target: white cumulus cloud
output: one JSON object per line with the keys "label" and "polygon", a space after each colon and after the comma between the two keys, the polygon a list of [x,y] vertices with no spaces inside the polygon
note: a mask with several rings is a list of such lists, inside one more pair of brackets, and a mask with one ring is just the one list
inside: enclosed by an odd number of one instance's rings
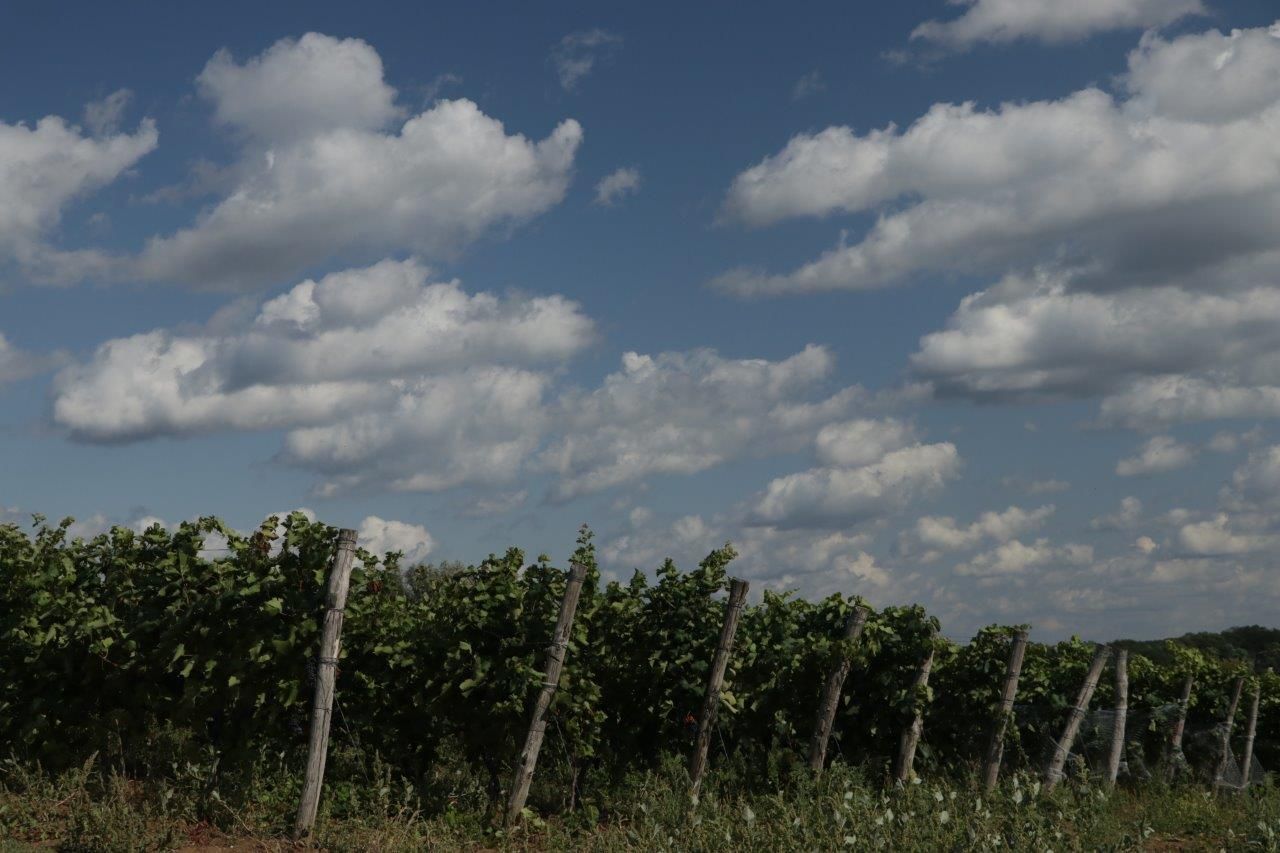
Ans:
{"label": "white cumulus cloud", "polygon": [[296,39],[283,38],[261,54],[241,64],[226,50],[218,51],[196,79],[199,92],[215,106],[215,120],[249,136],[271,143],[283,143],[314,137],[337,129],[379,130],[401,113],[395,105],[396,91],[384,81],[382,59],[374,48],[360,39],[340,39],[313,32]]}
{"label": "white cumulus cloud", "polygon": [[423,263],[412,259],[331,273],[258,303],[234,302],[202,327],[154,330],[102,343],[88,359],[64,367],[53,379],[52,418],[77,441],[112,443],[230,431],[282,430],[278,461],[318,474],[317,494],[370,489],[435,492],[466,487],[474,489],[467,499],[477,512],[518,505],[491,492],[499,486],[524,495],[529,484],[514,482],[523,475],[550,474],[551,499],[564,500],[661,475],[697,473],[740,457],[804,451],[817,445],[820,458],[848,462],[871,447],[876,455],[914,440],[904,423],[847,421],[851,415],[892,407],[916,392],[912,389],[871,394],[858,387],[829,387],[835,360],[825,348],[812,346],[782,360],[724,358],[712,350],[624,355],[621,369],[589,389],[563,383],[558,370],[597,339],[594,323],[565,297],[468,293],[458,281],[436,281]]}
{"label": "white cumulus cloud", "polygon": [[286,428],[282,459],[326,474],[334,488],[381,480],[390,488],[434,490],[468,482],[508,479],[538,441],[543,392],[549,380],[538,368],[559,364],[591,342],[595,328],[575,304],[562,298],[468,294],[457,281],[433,282],[427,268],[410,260],[389,261],[304,282],[248,314],[189,333],[162,329],[102,343],[89,361],[64,368],[54,380],[53,418],[80,440],[110,442],[228,430]]}
{"label": "white cumulus cloud", "polygon": [[1269,28],[1239,29],[1224,33],[1214,30],[1168,40],[1153,32],[1147,33],[1128,59],[1129,68],[1125,83],[1147,111],[1192,121],[1224,123],[1255,114],[1280,99],[1280,23]]}
{"label": "white cumulus cloud", "polygon": [[1184,525],[1178,532],[1179,542],[1187,552],[1194,556],[1222,556],[1239,555],[1274,549],[1280,542],[1280,537],[1273,533],[1244,532],[1235,530],[1227,513],[1219,513],[1213,519]]}
{"label": "white cumulus cloud", "polygon": [[98,126],[93,136],[57,116],[46,116],[32,126],[22,123],[10,124],[0,121],[0,263],[15,262],[33,269],[38,275],[53,275],[65,264],[80,264],[75,252],[65,256],[50,245],[51,238],[68,204],[116,181],[157,146],[159,135],[154,121],[145,118],[133,133],[114,132],[112,126],[120,116],[109,116],[110,108],[99,103],[88,108],[89,119]]}
{"label": "white cumulus cloud", "polygon": [[812,441],[817,430],[849,413],[857,405],[872,405],[871,395],[854,386],[825,396],[819,393],[835,367],[829,350],[811,345],[795,355],[777,362],[760,359],[727,359],[711,350],[651,355],[626,353],[620,371],[608,375],[597,390],[565,392],[557,406],[561,433],[541,455],[541,467],[558,474],[557,498],[564,499],[633,481],[652,474],[693,474],[743,455],[802,449]]}
{"label": "white cumulus cloud", "polygon": [[777,478],[771,481],[755,503],[751,518],[755,523],[782,528],[823,527],[842,527],[866,521],[903,507],[918,497],[937,492],[960,471],[960,456],[952,443],[915,445],[891,451],[875,462],[855,467],[821,467]]}
{"label": "white cumulus cloud", "polygon": [[1073,290],[1074,278],[1056,271],[1026,276],[1011,275],[994,287],[966,297],[942,330],[925,335],[910,362],[917,374],[938,384],[945,391],[977,396],[1006,396],[1020,394],[1078,394],[1125,390],[1137,379],[1253,363],[1260,358],[1280,354],[1280,292],[1269,286],[1250,287],[1225,293],[1206,293],[1172,287],[1138,288],[1108,293]]}
{"label": "white cumulus cloud", "polygon": [[403,120],[375,49],[362,41],[311,34],[297,40],[285,39],[242,64],[223,51],[213,57],[197,80],[202,94],[213,103],[215,119],[241,135],[244,145],[229,192],[184,229],[150,239],[138,257],[115,262],[114,275],[219,288],[251,288],[272,284],[338,255],[407,251],[435,257],[453,254],[494,227],[519,224],[555,206],[565,194],[583,129],[575,120],[565,120],[540,142],[509,132],[468,99],[438,101],[428,110]]}
{"label": "white cumulus cloud", "polygon": [[401,565],[409,566],[423,562],[434,548],[434,539],[425,527],[401,521],[383,519],[377,516],[371,515],[362,520],[357,532],[359,546],[380,557],[389,552],[401,552]]}
{"label": "white cumulus cloud", "polygon": [[1002,543],[990,551],[979,554],[970,560],[957,566],[955,570],[958,575],[983,577],[988,576],[1019,575],[1031,569],[1058,564],[1081,566],[1089,564],[1094,558],[1092,546],[1073,543],[1059,546],[1051,544],[1048,539],[1042,538],[1028,544],[1016,539]]}
{"label": "white cumulus cloud", "polygon": [[[989,109],[973,103],[937,103],[908,127],[889,126],[860,133],[845,125],[797,135],[779,152],[737,175],[724,202],[724,217],[751,225],[765,225],[791,217],[879,211],[871,229],[791,272],[776,274],[744,267],[718,277],[717,286],[744,295],[883,287],[929,272],[986,273],[1063,258],[1088,268],[1094,288],[1111,288],[1164,278],[1193,276],[1230,261],[1255,258],[1280,250],[1280,162],[1271,143],[1280,129],[1280,89],[1254,87],[1233,77],[1233,63],[1205,63],[1203,49],[1186,47],[1209,36],[1192,34],[1167,40],[1146,40],[1136,53],[1123,98],[1090,87],[1055,100],[1007,103]],[[1249,56],[1246,81],[1277,72],[1280,54],[1257,47]],[[1235,35],[1236,49],[1274,39],[1266,28]],[[1166,96],[1168,88],[1185,93],[1182,101]],[[1202,121],[1206,110],[1216,109],[1215,122]],[[1145,67],[1159,63],[1159,74],[1144,74]]]}
{"label": "white cumulus cloud", "polygon": [[1179,442],[1171,436],[1159,435],[1151,438],[1142,445],[1135,456],[1124,458],[1117,463],[1115,471],[1118,476],[1141,476],[1167,472],[1185,467],[1191,463],[1196,455],[1194,449],[1187,445]]}
{"label": "white cumulus cloud", "polygon": [[1006,43],[1025,39],[1053,43],[1076,41],[1098,33],[1119,29],[1161,27],[1189,15],[1205,13],[1202,0],[949,0],[952,4],[967,8],[959,17],[947,20],[929,20],[917,26],[911,35],[912,39],[934,42],[952,49],[967,49],[979,43]]}
{"label": "white cumulus cloud", "polygon": [[1055,511],[1054,505],[1048,505],[1030,510],[1012,505],[1003,511],[987,511],[980,515],[977,520],[965,526],[960,526],[952,516],[925,516],[918,519],[909,537],[925,548],[940,551],[951,551],[972,548],[987,540],[1005,542],[1023,533],[1040,527]]}

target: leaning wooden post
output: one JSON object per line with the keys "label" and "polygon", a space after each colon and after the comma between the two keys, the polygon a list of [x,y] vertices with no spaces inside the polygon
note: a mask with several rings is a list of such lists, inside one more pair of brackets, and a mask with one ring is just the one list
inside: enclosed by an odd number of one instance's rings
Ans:
{"label": "leaning wooden post", "polygon": [[325,769],[335,688],[336,675],[344,613],[357,538],[356,530],[342,529],[338,534],[337,549],[328,579],[326,609],[322,627],[309,739],[306,771],[294,829],[294,839],[302,839],[309,835],[315,822]]}
{"label": "leaning wooden post", "polygon": [[1246,789],[1249,785],[1252,759],[1256,733],[1256,729],[1260,700],[1260,684],[1255,684],[1252,693],[1250,710],[1247,723],[1245,739],[1241,762],[1242,778],[1240,789]]}
{"label": "leaning wooden post", "polygon": [[1098,645],[1074,706],[1071,711],[1061,737],[1055,746],[1044,775],[1044,786],[1046,791],[1051,791],[1063,777],[1063,770],[1096,687],[1111,650],[1108,645]]}
{"label": "leaning wooden post", "polygon": [[1173,726],[1170,737],[1165,775],[1168,781],[1172,781],[1176,777],[1178,766],[1178,758],[1181,754],[1182,748],[1182,743],[1189,706],[1190,697],[1194,686],[1194,675],[1186,675],[1178,707],[1178,713]]}
{"label": "leaning wooden post", "polygon": [[505,822],[509,828],[519,820],[525,805],[546,729],[546,717],[555,695],[567,652],[574,616],[586,573],[586,567],[578,563],[572,563],[557,623],[554,630],[552,642],[547,652],[543,683],[534,707],[526,739],[516,771],[506,811]]}
{"label": "leaning wooden post", "polygon": [[[899,753],[895,771],[895,780],[904,784],[910,780],[916,751],[923,729],[923,708],[917,708],[911,723],[901,736]],[[931,648],[919,667],[913,686],[912,695],[917,698],[926,689],[934,658],[935,651]]]}
{"label": "leaning wooden post", "polygon": [[692,798],[696,799],[706,769],[708,754],[726,668],[732,651],[734,638],[748,588],[748,582],[740,579],[731,579],[727,608],[720,638],[713,659],[703,706],[699,717],[697,737],[689,768],[691,782],[690,793]]}
{"label": "leaning wooden post", "polygon": [[1127,650],[1122,649],[1117,651],[1115,664],[1116,698],[1115,717],[1108,763],[1106,782],[1107,788],[1114,788],[1117,780],[1121,761],[1123,756],[1128,707]]}
{"label": "leaning wooden post", "polygon": [[1023,664],[1028,638],[1028,631],[1022,628],[1012,637],[1011,649],[995,724],[987,749],[984,767],[984,784],[987,791],[993,790],[997,785],[1002,759],[1008,723],[1012,715],[1020,673]]}
{"label": "leaning wooden post", "polygon": [[1221,755],[1215,772],[1214,781],[1215,789],[1224,784],[1224,777],[1231,757],[1230,740],[1234,725],[1234,720],[1238,707],[1244,683],[1244,677],[1240,676],[1235,679],[1232,697],[1223,724],[1223,732],[1221,740]]}
{"label": "leaning wooden post", "polygon": [[809,751],[809,766],[812,771],[819,772],[823,769],[829,739],[839,704],[840,695],[851,666],[849,647],[858,641],[867,621],[870,612],[866,607],[859,605],[847,616],[842,636],[843,647],[829,672],[818,709]]}

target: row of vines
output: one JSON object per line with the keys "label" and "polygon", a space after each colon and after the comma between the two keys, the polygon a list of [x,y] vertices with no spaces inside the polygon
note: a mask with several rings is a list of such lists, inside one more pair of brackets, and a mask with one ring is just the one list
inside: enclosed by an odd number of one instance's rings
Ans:
{"label": "row of vines", "polygon": [[[121,527],[88,541],[68,539],[68,524],[0,525],[0,745],[20,758],[63,767],[101,751],[142,761],[157,731],[181,729],[227,764],[304,744],[326,572],[335,547],[336,530],[296,514],[244,536],[211,518],[139,534]],[[565,570],[512,549],[474,566],[450,571],[399,567],[395,556],[359,552],[346,611],[338,683],[340,736],[357,741],[409,776],[426,773],[446,750],[498,784],[519,752],[566,579]],[[584,527],[572,558],[588,570],[542,756],[571,770],[642,767],[690,744],[724,610],[723,595],[734,550],[726,544],[687,572],[667,561],[651,581],[638,571],[630,582],[601,584],[590,533]],[[981,761],[1015,626],[986,628],[965,645],[943,638],[937,620],[916,606],[875,609],[858,644],[834,728],[830,755],[887,769],[903,727],[922,708],[926,719],[918,770],[965,769]],[[858,598],[835,596],[816,602],[768,592],[742,614],[712,750],[772,766],[802,763],[825,674],[840,648],[841,627]],[[1133,733],[1139,747],[1156,756],[1168,733],[1155,710],[1176,703],[1186,676],[1197,679],[1188,727],[1208,727],[1223,717],[1234,678],[1243,673],[1262,690],[1257,753],[1265,765],[1280,755],[1280,679],[1179,648],[1173,665],[1160,667],[1137,655],[1129,662],[1131,712],[1146,728]],[[1094,651],[1092,644],[1076,640],[1028,646],[1006,762],[1037,766],[1062,725]],[[915,671],[930,648],[936,659],[928,690],[912,690]],[[1114,697],[1104,676],[1093,707],[1108,707]],[[227,541],[216,553],[203,550],[213,538]]]}

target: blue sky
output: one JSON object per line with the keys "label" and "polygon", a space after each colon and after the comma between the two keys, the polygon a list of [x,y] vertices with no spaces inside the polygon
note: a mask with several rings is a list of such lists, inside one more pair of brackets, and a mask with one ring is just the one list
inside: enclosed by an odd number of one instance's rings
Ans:
{"label": "blue sky", "polygon": [[878,604],[922,601],[959,637],[988,622],[1034,622],[1039,636],[1151,636],[1273,619],[1280,581],[1270,564],[1280,544],[1280,327],[1280,29],[1267,2],[1115,0],[1076,6],[1041,0],[969,0],[959,3],[608,8],[585,4],[475,6],[224,4],[216,9],[10,3],[1,45],[0,123],[0,517],[76,516],[79,532],[216,513],[242,529],[295,506],[361,530],[366,542],[419,557],[474,560],[512,544],[562,557],[583,521],[595,528],[606,568],[622,577],[672,556],[685,565],[731,539],[754,589],[860,592]]}

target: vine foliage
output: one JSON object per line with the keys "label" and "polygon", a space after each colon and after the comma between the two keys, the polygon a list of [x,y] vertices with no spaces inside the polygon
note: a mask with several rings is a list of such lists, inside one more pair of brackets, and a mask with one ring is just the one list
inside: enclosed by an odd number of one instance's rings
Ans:
{"label": "vine foliage", "polygon": [[[18,755],[55,767],[76,764],[97,751],[145,762],[159,731],[188,732],[191,748],[214,752],[227,765],[303,745],[325,582],[338,531],[296,513],[243,536],[213,517],[138,533],[119,527],[89,540],[70,538],[70,522],[0,525],[0,741]],[[338,687],[340,736],[354,739],[411,776],[426,773],[444,751],[488,774],[495,795],[520,747],[566,581],[565,570],[513,548],[473,566],[399,566],[399,555],[358,552],[342,640]],[[837,594],[817,602],[768,591],[743,614],[726,680],[714,749],[777,771],[801,762],[826,672],[841,654],[854,660],[836,720],[830,754],[887,769],[902,729],[918,711],[926,712],[921,766],[974,766],[987,742],[1014,626],[990,626],[962,646],[943,637],[939,621],[917,605],[874,610],[859,642],[847,647],[839,638],[847,614],[865,600]],[[691,744],[724,609],[732,545],[714,550],[691,572],[665,561],[651,579],[638,570],[628,581],[602,583],[590,531],[583,527],[571,558],[588,568],[542,759],[569,768],[575,781],[583,771],[650,765]],[[1073,639],[1052,645],[1030,643],[1022,673],[1010,761],[1034,764],[1061,725],[1092,655],[1092,644]],[[1209,725],[1221,718],[1239,664],[1223,664],[1191,649],[1174,648],[1171,664],[1159,666],[1137,654],[1129,660],[1131,714],[1175,704],[1187,674],[1196,677],[1190,724]],[[1280,731],[1280,678],[1255,674],[1263,693],[1257,753],[1268,762]],[[930,648],[935,654],[933,679],[923,690],[912,689],[916,669]],[[1155,753],[1166,735],[1154,715],[1142,742]],[[1094,707],[1113,702],[1110,678],[1102,679]]]}

